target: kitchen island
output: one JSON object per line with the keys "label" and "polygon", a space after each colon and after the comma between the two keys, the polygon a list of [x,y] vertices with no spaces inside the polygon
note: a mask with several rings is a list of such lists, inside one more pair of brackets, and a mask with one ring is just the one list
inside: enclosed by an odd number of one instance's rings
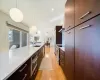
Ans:
{"label": "kitchen island", "polygon": [[11,50],[7,53],[0,53],[0,80],[14,80],[12,79],[17,80],[28,80],[35,77],[40,64],[44,55],[44,44],[43,44],[39,47],[25,47],[13,50]]}

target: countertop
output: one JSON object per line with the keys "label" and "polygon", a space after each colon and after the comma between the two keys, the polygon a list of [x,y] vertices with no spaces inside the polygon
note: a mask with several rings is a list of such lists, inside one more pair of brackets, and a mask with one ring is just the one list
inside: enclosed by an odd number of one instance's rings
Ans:
{"label": "countertop", "polygon": [[61,49],[64,51],[65,51],[65,47],[58,47]]}
{"label": "countertop", "polygon": [[22,66],[20,65],[22,65],[36,52],[45,44],[43,44],[39,47],[24,47],[19,49],[13,50],[11,50],[7,53],[0,53],[0,80],[5,80],[9,77],[20,67]]}

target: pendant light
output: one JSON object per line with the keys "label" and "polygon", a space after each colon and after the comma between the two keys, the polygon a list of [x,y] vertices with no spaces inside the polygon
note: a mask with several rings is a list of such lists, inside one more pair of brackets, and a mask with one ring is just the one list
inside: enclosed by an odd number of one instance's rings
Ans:
{"label": "pendant light", "polygon": [[16,8],[11,8],[9,12],[9,14],[12,20],[16,22],[22,22],[23,18],[23,12],[22,14],[21,9],[20,11],[17,7],[17,0],[16,1]]}

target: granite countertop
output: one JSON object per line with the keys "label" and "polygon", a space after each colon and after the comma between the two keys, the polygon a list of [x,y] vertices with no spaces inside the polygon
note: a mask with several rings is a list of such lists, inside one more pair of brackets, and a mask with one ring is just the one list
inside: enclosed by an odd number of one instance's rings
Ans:
{"label": "granite countertop", "polygon": [[7,53],[0,53],[0,80],[5,80],[9,77],[22,65],[35,53],[45,44],[43,44],[39,47],[25,47],[18,49],[14,50],[11,50]]}

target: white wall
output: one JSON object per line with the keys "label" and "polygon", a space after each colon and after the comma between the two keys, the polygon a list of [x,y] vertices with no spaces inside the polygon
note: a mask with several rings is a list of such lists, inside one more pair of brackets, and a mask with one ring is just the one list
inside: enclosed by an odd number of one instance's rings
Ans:
{"label": "white wall", "polygon": [[6,21],[7,21],[13,25],[22,29],[29,31],[29,28],[21,23],[16,23],[12,21],[8,15],[0,11],[0,52],[7,52],[9,48],[8,35],[8,26],[6,25]]}

